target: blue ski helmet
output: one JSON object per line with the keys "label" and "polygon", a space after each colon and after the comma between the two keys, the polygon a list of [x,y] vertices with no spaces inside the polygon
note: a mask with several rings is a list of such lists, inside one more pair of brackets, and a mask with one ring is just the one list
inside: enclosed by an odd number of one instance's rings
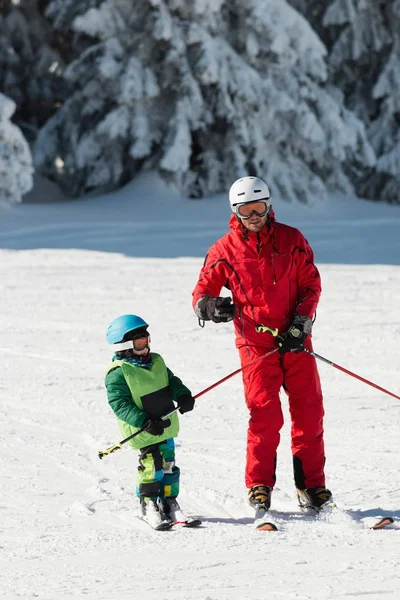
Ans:
{"label": "blue ski helmet", "polygon": [[119,317],[113,320],[107,330],[106,337],[108,344],[114,344],[118,343],[122,341],[126,333],[139,329],[147,328],[148,324],[140,317],[132,314],[128,314]]}

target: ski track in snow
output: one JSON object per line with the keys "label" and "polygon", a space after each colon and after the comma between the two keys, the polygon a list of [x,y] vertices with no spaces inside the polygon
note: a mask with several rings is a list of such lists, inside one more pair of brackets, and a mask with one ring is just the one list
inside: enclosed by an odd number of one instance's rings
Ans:
{"label": "ski track in snow", "polygon": [[[46,600],[81,598],[89,600],[251,600],[256,597],[290,600],[344,599],[393,600],[400,597],[399,543],[400,537],[399,402],[319,362],[326,409],[327,482],[340,509],[324,520],[299,515],[292,478],[287,401],[282,393],[285,421],[278,456],[277,480],[270,517],[281,529],[277,532],[256,532],[252,526],[243,479],[247,417],[239,374],[199,399],[193,413],[181,416],[181,432],[177,442],[177,460],[182,472],[181,505],[185,512],[203,518],[203,528],[153,532],[140,518],[135,492],[136,454],[127,446],[100,461],[96,453],[122,439],[106,399],[103,379],[111,354],[105,342],[105,331],[111,319],[126,312],[137,312],[150,322],[153,350],[162,353],[168,365],[196,393],[239,367],[230,324],[199,329],[191,308],[190,295],[203,259],[199,258],[137,258],[119,253],[37,247],[26,251],[0,250],[0,356],[2,364],[0,416],[2,433],[0,444],[0,598],[8,600],[35,598]],[[398,359],[400,272],[398,265],[369,266],[322,264],[321,269],[324,290],[315,327],[314,346],[318,353],[399,394]],[[393,515],[397,522],[386,531],[372,531],[367,528],[381,516]],[[33,221],[30,230],[36,237],[40,223]]]}

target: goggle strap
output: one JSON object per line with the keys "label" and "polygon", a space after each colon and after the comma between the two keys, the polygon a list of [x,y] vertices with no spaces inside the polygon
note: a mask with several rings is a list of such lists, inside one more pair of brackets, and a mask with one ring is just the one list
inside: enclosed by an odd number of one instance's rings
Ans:
{"label": "goggle strap", "polygon": [[237,202],[234,204],[232,204],[232,207],[235,208],[241,205],[245,204],[261,202],[265,202],[268,206],[271,202],[270,203],[271,198],[269,197],[264,197],[262,198],[244,201],[242,202]]}

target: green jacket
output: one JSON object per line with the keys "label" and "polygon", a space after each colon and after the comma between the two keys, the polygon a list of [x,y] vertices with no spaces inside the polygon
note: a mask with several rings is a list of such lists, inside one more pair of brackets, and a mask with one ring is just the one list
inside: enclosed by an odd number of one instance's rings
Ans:
{"label": "green jacket", "polygon": [[[147,417],[159,418],[175,409],[173,401],[185,394],[190,394],[190,390],[166,366],[161,356],[155,353],[151,353],[153,363],[149,370],[122,360],[115,360],[109,366],[106,373],[105,382],[107,390],[108,401],[117,418],[120,430],[124,437],[128,437],[140,429]],[[178,434],[179,428],[179,414],[175,413],[169,417],[171,425],[165,429],[161,436],[154,436],[144,431],[128,442],[133,448],[140,448],[163,441]]]}

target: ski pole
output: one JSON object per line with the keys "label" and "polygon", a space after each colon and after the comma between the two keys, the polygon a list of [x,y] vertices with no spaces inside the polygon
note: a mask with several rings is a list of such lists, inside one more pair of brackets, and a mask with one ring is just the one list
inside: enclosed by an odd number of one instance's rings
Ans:
{"label": "ski pole", "polygon": [[[229,379],[243,370],[259,361],[276,352],[279,348],[275,348],[258,357],[246,365],[234,371],[198,393],[193,397],[195,400]],[[122,445],[135,437],[144,431],[144,428],[142,428],[137,431],[131,435],[124,439],[118,443],[108,448],[103,451],[98,451],[98,457],[101,459],[117,450],[121,449]],[[174,413],[180,408],[177,407],[169,413],[163,416],[163,418],[167,418]]]}
{"label": "ski pole", "polygon": [[[118,443],[108,448],[103,451],[98,451],[98,455],[99,459],[101,459],[105,456],[109,455],[117,450],[121,449],[123,444],[134,438],[144,431],[146,430],[143,427],[131,435],[124,439]],[[168,417],[173,414],[178,410],[178,407],[177,407],[169,413],[163,416],[163,419]]]}
{"label": "ski pole", "polygon": [[319,355],[318,354],[307,349],[304,350],[310,355],[313,356],[317,359],[322,361],[327,364],[363,382],[399,400],[400,400],[400,396],[399,396],[384,388],[358,375],[335,363]]}
{"label": "ski pole", "polygon": [[[308,354],[325,363],[367,384],[399,400],[400,400],[400,396],[397,395],[374,383],[339,365],[330,360],[325,358],[318,354],[305,348],[304,351]],[[270,328],[261,324],[256,326],[256,332],[266,332],[271,334],[278,339],[284,339],[278,334],[278,330]]]}

